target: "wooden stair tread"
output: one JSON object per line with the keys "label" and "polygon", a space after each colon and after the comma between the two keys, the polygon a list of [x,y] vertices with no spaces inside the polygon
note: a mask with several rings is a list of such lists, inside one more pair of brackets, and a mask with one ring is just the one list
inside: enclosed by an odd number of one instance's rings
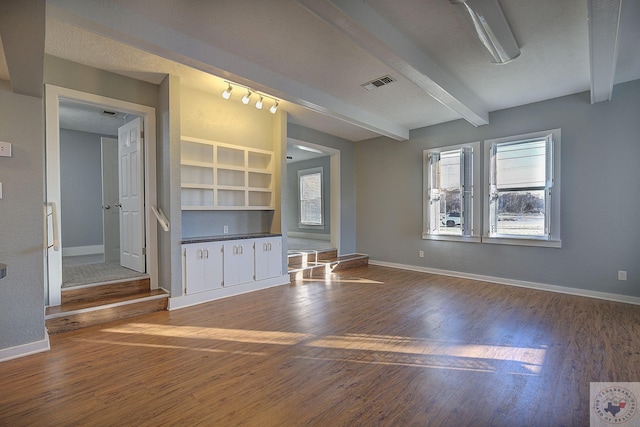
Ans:
{"label": "wooden stair tread", "polygon": [[97,309],[100,307],[121,303],[130,302],[134,302],[138,300],[148,299],[151,297],[160,297],[164,296],[168,297],[168,293],[160,289],[158,290],[153,290],[141,291],[136,293],[121,295],[104,296],[100,298],[90,299],[86,299],[62,304],[59,306],[47,307],[45,317],[81,310],[85,310],[90,308]]}

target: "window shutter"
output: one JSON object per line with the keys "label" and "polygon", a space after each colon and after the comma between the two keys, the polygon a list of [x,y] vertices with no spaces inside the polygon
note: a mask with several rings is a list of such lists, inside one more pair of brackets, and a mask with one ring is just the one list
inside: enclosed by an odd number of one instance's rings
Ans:
{"label": "window shutter", "polygon": [[429,234],[434,232],[439,228],[438,220],[439,222],[440,202],[440,194],[438,186],[438,164],[440,160],[440,153],[429,153],[429,187],[428,191],[429,205],[428,207],[429,211]]}

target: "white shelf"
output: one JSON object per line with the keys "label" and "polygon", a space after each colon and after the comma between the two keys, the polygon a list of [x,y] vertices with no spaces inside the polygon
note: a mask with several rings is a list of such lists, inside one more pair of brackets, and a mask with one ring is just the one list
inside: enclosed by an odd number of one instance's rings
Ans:
{"label": "white shelf", "polygon": [[274,210],[273,183],[273,152],[189,137],[181,137],[181,176],[182,210]]}

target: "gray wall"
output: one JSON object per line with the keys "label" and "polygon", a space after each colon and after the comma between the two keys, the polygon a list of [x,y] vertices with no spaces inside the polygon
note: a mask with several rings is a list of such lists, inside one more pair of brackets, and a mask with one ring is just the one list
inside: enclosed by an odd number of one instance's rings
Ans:
{"label": "gray wall", "polygon": [[[356,151],[358,219],[357,226],[358,251],[368,253],[373,260],[447,270],[634,296],[640,296],[640,228],[635,223],[640,207],[639,185],[640,181],[640,115],[640,80],[615,86],[613,101],[590,105],[588,92],[491,113],[489,125],[476,128],[461,120],[411,131],[409,142],[395,142],[383,137],[357,143]],[[562,249],[422,240],[422,153],[423,149],[544,130],[562,128],[561,178],[562,182],[561,221]],[[628,281],[617,281],[617,270],[627,270]],[[425,258],[418,258],[418,250],[425,250]]]}
{"label": "gray wall", "polygon": [[61,238],[64,248],[99,245],[103,245],[102,179],[101,164],[101,139],[102,135],[65,129],[60,129],[60,152],[61,204],[66,208],[62,211],[61,222]]}
{"label": "gray wall", "polygon": [[0,157],[0,179],[3,189],[3,196],[0,202],[0,261],[8,265],[7,277],[0,279],[0,350],[45,339],[44,319],[43,252],[43,201],[44,123],[42,99],[10,93],[8,82],[0,81],[0,140],[13,143],[13,157]]}
{"label": "gray wall", "polygon": [[158,206],[166,216],[170,224],[170,232],[166,232],[158,227],[159,286],[169,291],[172,296],[182,295],[182,265],[181,248],[182,228],[181,224],[180,173],[180,81],[178,77],[168,75],[159,86],[159,111],[161,131],[158,135],[158,141],[161,141],[161,145],[157,152],[157,164]]}
{"label": "gray wall", "polygon": [[[315,234],[330,235],[331,227],[330,208],[331,192],[330,179],[331,175],[330,162],[330,157],[326,156],[308,160],[287,164],[287,192],[286,196],[288,199],[287,207],[288,211],[288,231]],[[305,227],[301,228],[299,225],[300,213],[300,204],[298,200],[299,187],[298,180],[298,171],[318,167],[323,167],[323,177],[322,200],[324,225],[315,227]]]}
{"label": "gray wall", "polygon": [[340,184],[340,250],[341,254],[347,254],[356,252],[356,185],[355,162],[355,145],[350,141],[301,126],[293,124],[288,124],[287,133],[288,137],[294,139],[311,143],[335,149],[340,151]]}

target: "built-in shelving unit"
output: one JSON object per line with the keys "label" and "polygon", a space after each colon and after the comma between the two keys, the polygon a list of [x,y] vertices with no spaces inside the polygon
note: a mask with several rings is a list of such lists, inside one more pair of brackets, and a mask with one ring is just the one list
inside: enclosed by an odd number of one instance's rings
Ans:
{"label": "built-in shelving unit", "polygon": [[273,152],[264,150],[238,146],[190,137],[181,137],[181,194],[183,210],[274,210],[273,183]]}

